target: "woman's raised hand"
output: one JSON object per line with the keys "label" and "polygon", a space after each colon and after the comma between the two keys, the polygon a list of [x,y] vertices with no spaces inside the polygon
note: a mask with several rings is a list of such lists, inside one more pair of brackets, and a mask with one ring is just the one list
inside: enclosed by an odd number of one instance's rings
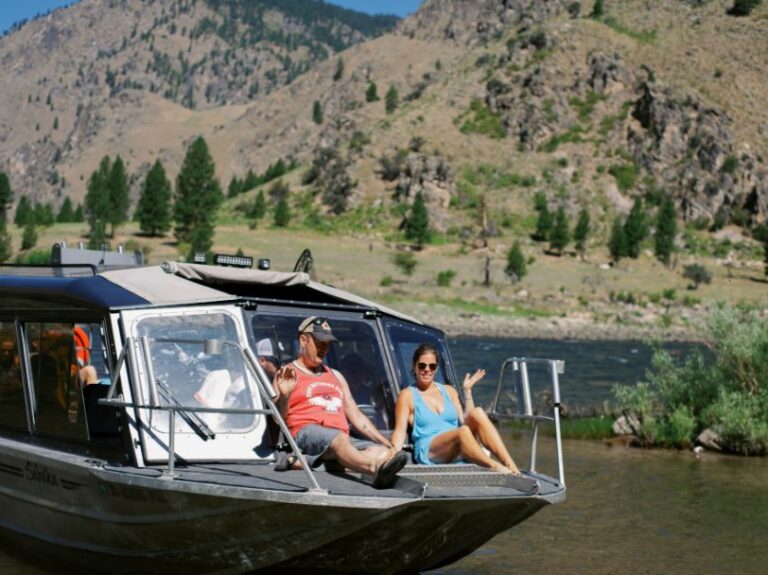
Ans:
{"label": "woman's raised hand", "polygon": [[295,388],[297,381],[297,376],[294,370],[291,366],[285,366],[278,370],[278,371],[275,375],[274,383],[282,397],[289,397]]}
{"label": "woman's raised hand", "polygon": [[475,373],[470,376],[469,374],[465,374],[463,385],[465,391],[471,390],[477,382],[478,382],[485,376],[486,372],[484,369],[478,369]]}

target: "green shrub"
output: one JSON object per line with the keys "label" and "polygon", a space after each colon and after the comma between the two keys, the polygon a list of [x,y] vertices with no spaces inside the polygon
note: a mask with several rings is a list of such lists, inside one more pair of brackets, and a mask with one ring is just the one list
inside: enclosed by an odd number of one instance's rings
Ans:
{"label": "green shrub", "polygon": [[755,8],[761,4],[761,0],[734,0],[734,3],[731,8],[727,10],[727,14],[733,16],[746,16],[752,13]]}
{"label": "green shrub", "polygon": [[418,262],[417,261],[415,255],[409,251],[407,252],[397,252],[393,255],[392,260],[396,267],[407,276],[411,276],[413,273]]}
{"label": "green shrub", "polygon": [[437,285],[441,287],[449,287],[456,274],[455,270],[444,270],[437,273],[436,280]]}
{"label": "green shrub", "polygon": [[662,297],[666,300],[670,301],[674,301],[676,298],[676,290],[673,288],[665,288],[662,293]]}
{"label": "green shrub", "polygon": [[392,277],[390,276],[385,276],[381,278],[380,282],[380,286],[383,287],[388,287],[392,285],[393,285],[394,281]]}
{"label": "green shrub", "polygon": [[609,168],[609,173],[615,178],[617,185],[622,192],[625,192],[635,187],[637,179],[637,170],[635,164],[624,164],[622,165],[614,165]]}
{"label": "green shrub", "polygon": [[470,106],[470,111],[462,116],[470,116],[461,123],[460,131],[465,134],[475,133],[485,135],[493,139],[503,139],[506,135],[500,114],[493,112],[481,99],[474,99]]}

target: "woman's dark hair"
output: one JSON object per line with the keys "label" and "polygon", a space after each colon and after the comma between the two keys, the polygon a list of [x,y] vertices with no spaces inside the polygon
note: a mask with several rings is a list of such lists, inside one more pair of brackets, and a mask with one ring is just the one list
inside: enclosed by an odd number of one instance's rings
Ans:
{"label": "woman's dark hair", "polygon": [[416,364],[419,358],[423,355],[428,354],[433,354],[436,358],[439,365],[440,362],[440,356],[439,352],[435,346],[427,343],[423,343],[417,347],[413,355],[412,366]]}

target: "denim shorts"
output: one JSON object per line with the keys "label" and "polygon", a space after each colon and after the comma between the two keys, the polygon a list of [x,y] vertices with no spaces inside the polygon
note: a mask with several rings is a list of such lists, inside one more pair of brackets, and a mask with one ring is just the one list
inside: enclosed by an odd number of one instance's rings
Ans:
{"label": "denim shorts", "polygon": [[[315,424],[310,424],[303,427],[296,435],[295,440],[299,448],[304,455],[308,463],[312,467],[316,467],[321,464],[323,455],[327,452],[337,435],[344,432],[338,429],[326,427]],[[350,443],[359,450],[363,450],[369,447],[377,445],[376,443],[366,440],[350,437]]]}

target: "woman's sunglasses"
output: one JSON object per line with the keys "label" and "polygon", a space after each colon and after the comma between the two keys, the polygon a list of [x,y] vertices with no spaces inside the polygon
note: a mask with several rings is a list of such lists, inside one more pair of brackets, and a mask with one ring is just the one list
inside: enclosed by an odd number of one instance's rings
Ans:
{"label": "woman's sunglasses", "polygon": [[419,370],[424,370],[428,369],[431,371],[436,371],[438,364],[436,363],[429,363],[419,362],[418,361],[417,366]]}

